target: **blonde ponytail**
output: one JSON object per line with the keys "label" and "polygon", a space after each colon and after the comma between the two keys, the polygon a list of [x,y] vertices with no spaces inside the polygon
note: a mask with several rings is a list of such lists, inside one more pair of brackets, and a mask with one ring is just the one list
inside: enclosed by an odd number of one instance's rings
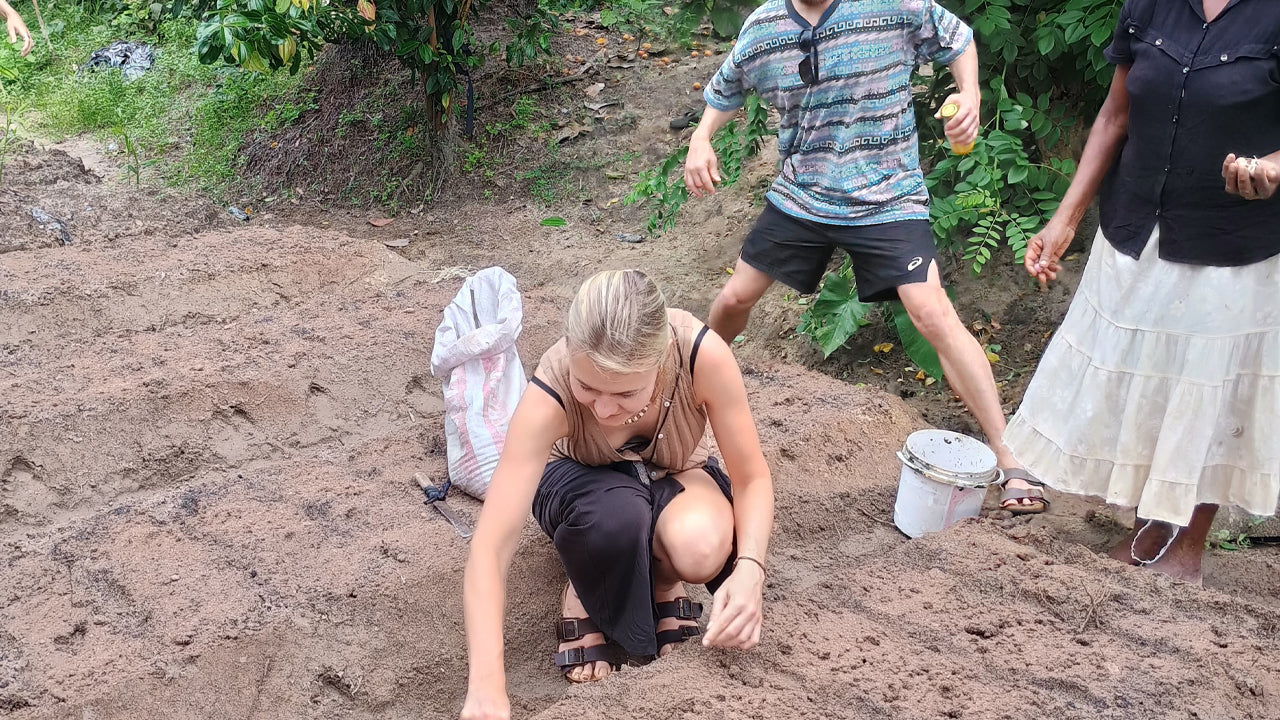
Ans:
{"label": "blonde ponytail", "polygon": [[626,374],[652,369],[662,363],[670,338],[665,295],[645,273],[638,270],[616,270],[597,273],[583,283],[569,310],[566,322],[566,337],[570,352],[586,354],[597,368],[604,372]]}

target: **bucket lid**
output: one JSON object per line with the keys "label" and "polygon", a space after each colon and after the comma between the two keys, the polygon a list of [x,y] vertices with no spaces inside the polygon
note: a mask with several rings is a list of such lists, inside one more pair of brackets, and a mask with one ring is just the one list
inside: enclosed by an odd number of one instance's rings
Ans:
{"label": "bucket lid", "polygon": [[908,437],[900,457],[905,464],[929,478],[943,483],[965,487],[982,487],[998,482],[1002,474],[997,466],[997,460],[993,451],[983,443],[969,436],[945,430],[931,429],[914,432]]}

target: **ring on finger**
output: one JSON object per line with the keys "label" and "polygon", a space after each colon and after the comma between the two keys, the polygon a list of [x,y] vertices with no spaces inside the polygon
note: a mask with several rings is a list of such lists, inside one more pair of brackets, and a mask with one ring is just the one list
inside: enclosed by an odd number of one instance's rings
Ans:
{"label": "ring on finger", "polygon": [[1247,160],[1246,164],[1246,168],[1249,173],[1254,173],[1258,166],[1259,161],[1257,157],[1252,157]]}

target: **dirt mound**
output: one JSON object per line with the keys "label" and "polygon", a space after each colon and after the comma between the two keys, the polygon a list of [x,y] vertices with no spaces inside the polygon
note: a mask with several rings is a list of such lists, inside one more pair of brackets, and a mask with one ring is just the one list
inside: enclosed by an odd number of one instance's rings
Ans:
{"label": "dirt mound", "polygon": [[8,252],[66,245],[90,245],[113,241],[124,235],[155,235],[168,239],[191,234],[197,230],[234,222],[222,210],[187,192],[165,189],[151,189],[131,192],[119,183],[102,183],[104,175],[118,176],[121,171],[119,157],[114,156],[93,169],[88,168],[82,158],[59,148],[40,148],[30,145],[3,165],[4,181],[0,189],[0,255]]}

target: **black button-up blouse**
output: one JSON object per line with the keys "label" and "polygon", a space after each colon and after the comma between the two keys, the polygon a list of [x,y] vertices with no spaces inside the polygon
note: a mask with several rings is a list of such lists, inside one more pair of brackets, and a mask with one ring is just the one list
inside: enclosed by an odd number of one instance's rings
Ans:
{"label": "black button-up blouse", "polygon": [[1211,22],[1205,22],[1201,0],[1126,0],[1106,56],[1113,64],[1130,66],[1126,83],[1130,103],[1127,141],[1104,182],[1100,197],[1102,234],[1122,253],[1138,258],[1158,221],[1160,257],[1168,261],[1200,265],[1235,266],[1255,263],[1280,253],[1280,193],[1267,200],[1248,200],[1226,193],[1221,173],[1223,161],[1230,152],[1244,157],[1269,155],[1280,149],[1280,0],[1234,0]]}

